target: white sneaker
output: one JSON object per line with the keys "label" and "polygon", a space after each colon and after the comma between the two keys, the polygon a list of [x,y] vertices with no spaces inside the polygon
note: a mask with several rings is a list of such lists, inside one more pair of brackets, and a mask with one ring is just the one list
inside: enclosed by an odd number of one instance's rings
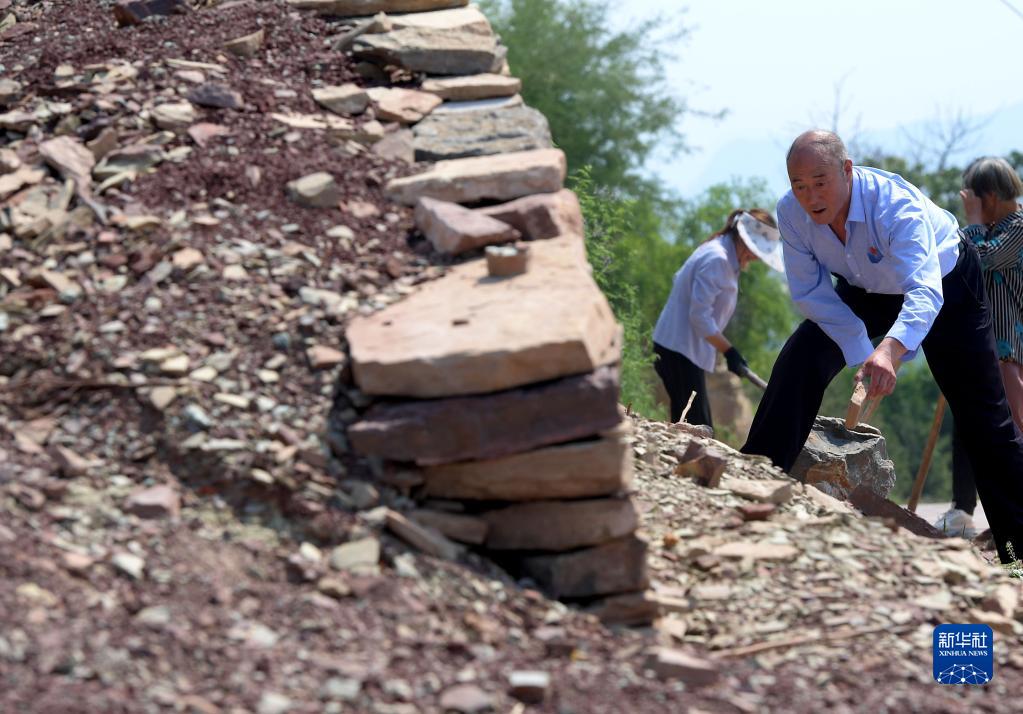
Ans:
{"label": "white sneaker", "polygon": [[956,537],[971,539],[977,535],[977,533],[972,516],[964,511],[954,507],[952,507],[934,521],[933,526],[946,535]]}

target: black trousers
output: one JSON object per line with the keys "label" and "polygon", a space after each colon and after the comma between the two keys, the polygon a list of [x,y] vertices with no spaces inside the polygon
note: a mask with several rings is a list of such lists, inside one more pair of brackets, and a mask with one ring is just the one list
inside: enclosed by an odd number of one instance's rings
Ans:
{"label": "black trousers", "polygon": [[711,414],[706,385],[705,371],[682,354],[654,343],[654,350],[656,355],[655,370],[662,381],[669,396],[671,417],[673,423],[678,421],[692,393],[697,393],[687,417],[687,422],[696,425],[702,424],[712,427]]}
{"label": "black trousers", "polygon": [[[1008,563],[1007,542],[1023,557],[1023,439],[1012,420],[1001,377],[979,259],[973,246],[962,243],[959,263],[942,281],[944,304],[921,346],[939,388],[946,397],[973,469],[977,487],[1002,561]],[[766,455],[783,470],[791,469],[811,429],[828,384],[846,366],[840,348],[813,321],[804,321],[781,350],[742,452]],[[883,336],[895,321],[902,306],[902,296],[871,293],[853,287],[840,277],[836,290],[843,301],[862,319],[871,338]]]}
{"label": "black trousers", "polygon": [[977,490],[972,467],[964,442],[957,425],[954,425],[952,446],[953,450],[953,477],[952,492],[953,506],[971,515],[973,514],[977,504]]}

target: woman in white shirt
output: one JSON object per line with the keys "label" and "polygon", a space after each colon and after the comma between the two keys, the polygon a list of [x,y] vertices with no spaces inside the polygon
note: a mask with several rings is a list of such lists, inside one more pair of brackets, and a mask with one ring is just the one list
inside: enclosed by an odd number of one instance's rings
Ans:
{"label": "woman in white shirt", "polygon": [[774,270],[783,271],[782,245],[776,222],[768,212],[758,208],[736,210],[729,216],[724,228],[711,236],[696,249],[674,276],[672,291],[654,329],[655,369],[669,394],[672,423],[678,421],[692,393],[696,395],[687,417],[688,423],[712,426],[704,372],[713,371],[717,352],[723,353],[730,371],[741,376],[747,364],[736,348],[724,337],[723,332],[735,310],[738,292],[739,272],[755,260],[761,260]]}

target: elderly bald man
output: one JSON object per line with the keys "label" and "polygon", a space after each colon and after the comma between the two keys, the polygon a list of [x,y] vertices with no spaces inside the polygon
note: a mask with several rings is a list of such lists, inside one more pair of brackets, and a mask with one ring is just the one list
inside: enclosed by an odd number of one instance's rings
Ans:
{"label": "elderly bald man", "polygon": [[[791,469],[811,429],[826,387],[844,366],[857,367],[856,380],[866,382],[871,396],[890,394],[895,387],[897,361],[911,359],[920,346],[962,432],[963,441],[977,477],[978,490],[1003,562],[1010,562],[1006,542],[1023,555],[1023,439],[1013,422],[1003,387],[978,255],[973,245],[963,241],[956,220],[897,174],[853,165],[840,138],[832,132],[812,131],[799,135],[786,155],[791,189],[777,204],[778,222],[783,241],[785,268],[792,298],[805,318],[779,355],[743,451],[767,456],[784,471]],[[876,349],[870,341],[881,337]]]}

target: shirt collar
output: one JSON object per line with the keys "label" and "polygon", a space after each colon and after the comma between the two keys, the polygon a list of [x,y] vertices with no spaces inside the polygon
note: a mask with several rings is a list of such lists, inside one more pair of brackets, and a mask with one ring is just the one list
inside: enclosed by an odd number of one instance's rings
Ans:
{"label": "shirt collar", "polygon": [[862,180],[856,168],[854,167],[852,176],[851,197],[847,222],[856,222],[863,223],[866,219],[864,208],[861,196],[861,186]]}

